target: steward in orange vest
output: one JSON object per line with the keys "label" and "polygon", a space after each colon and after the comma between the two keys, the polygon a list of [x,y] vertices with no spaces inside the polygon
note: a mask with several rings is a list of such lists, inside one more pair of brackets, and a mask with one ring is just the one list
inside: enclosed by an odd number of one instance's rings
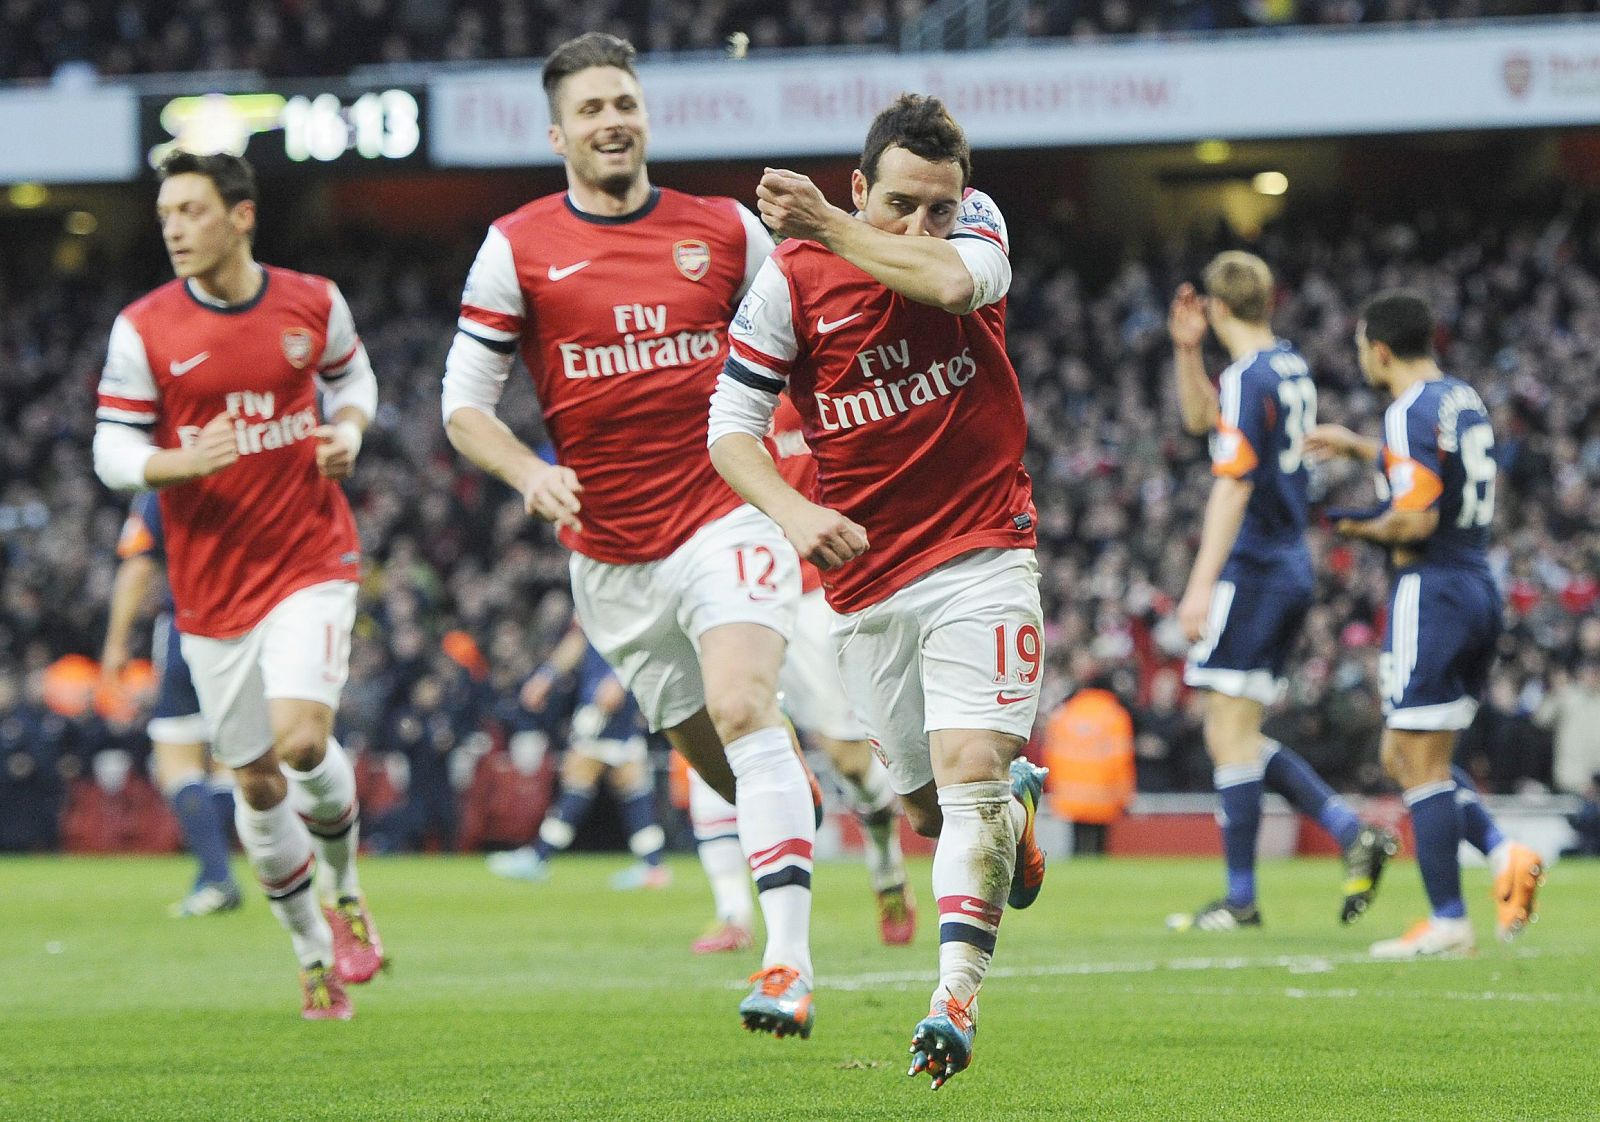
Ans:
{"label": "steward in orange vest", "polygon": [[1133,797],[1135,786],[1135,762],[1133,722],[1127,710],[1110,690],[1090,687],[1079,690],[1054,713],[1047,724],[1044,739],[1045,762],[1049,769],[1047,792],[1052,811],[1075,824],[1105,825],[1120,817]]}

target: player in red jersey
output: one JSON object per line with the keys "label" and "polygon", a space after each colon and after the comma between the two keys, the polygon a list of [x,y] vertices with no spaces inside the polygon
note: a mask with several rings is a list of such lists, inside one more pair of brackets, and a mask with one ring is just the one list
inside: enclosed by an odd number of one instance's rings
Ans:
{"label": "player in red jersey", "polygon": [[[352,765],[330,732],[346,673],[360,559],[355,523],[338,481],[350,475],[377,401],[376,381],[343,297],[330,280],[257,264],[251,248],[257,219],[255,173],[240,157],[177,153],[162,166],[157,213],[176,279],[126,307],[113,326],[99,397],[94,459],[99,477],[114,490],[159,490],[177,625],[215,754],[237,774],[237,833],[302,966],[303,1014],[309,1019],[348,1018],[352,1011],[341,982],[368,981],[382,964],[382,948],[362,898],[356,868],[358,810]],[[320,856],[329,905],[321,909],[311,886]]]}
{"label": "player in red jersey", "polygon": [[[747,1029],[808,1035],[811,1029],[810,886],[814,825],[810,786],[776,702],[777,680],[799,595],[799,559],[772,520],[741,501],[714,471],[705,452],[706,404],[727,353],[726,326],[748,283],[771,251],[771,240],[754,215],[731,199],[695,197],[651,186],[644,164],[649,128],[630,44],[593,32],[561,45],[546,62],[542,82],[551,102],[551,146],[565,161],[568,191],[536,200],[493,224],[467,280],[458,333],[447,360],[442,406],[449,437],[459,452],[521,493],[527,512],[552,521],[571,550],[572,588],[582,627],[647,717],[725,798],[733,800],[736,775],[739,836],[759,889],[768,935],[764,964],[740,1010]],[[494,415],[518,345],[537,392],[560,466],[544,463]]]}
{"label": "player in red jersey", "polygon": [[[783,707],[793,723],[827,758],[864,833],[866,862],[877,905],[880,938],[887,945],[905,945],[915,937],[915,907],[898,838],[899,815],[887,769],[871,750],[866,729],[850,707],[829,636],[834,616],[823,595],[821,574],[810,561],[801,560],[802,594],[795,628],[779,679]],[[738,859],[737,839],[727,832],[735,811],[691,770],[689,811],[700,859],[713,888],[718,914],[717,924],[692,945],[697,953],[739,950],[750,944],[749,885]],[[815,462],[804,438],[800,416],[788,399],[780,399],[767,445],[786,481],[802,494],[810,494],[815,484]]]}
{"label": "player in red jersey", "polygon": [[[1031,905],[1045,871],[1031,828],[1044,773],[1016,757],[1033,727],[1043,654],[1031,482],[1021,463],[1027,428],[1018,380],[1005,352],[1004,303],[1011,276],[1005,225],[992,199],[967,187],[971,159],[964,135],[937,99],[906,94],[874,121],[851,186],[856,215],[830,205],[807,177],[769,169],[759,188],[761,215],[777,233],[791,237],[762,269],[733,321],[731,355],[712,403],[709,437],[713,462],[739,493],[775,518],[799,553],[824,569],[829,604],[841,615],[832,631],[850,701],[874,734],[914,827],[939,839],[932,878],[940,917],[940,980],[928,1015],[914,1030],[912,1075],[927,1070],[937,1086],[970,1063],[978,990],[992,955],[1003,905]],[[761,442],[784,390],[798,409],[818,468],[816,502],[791,487]]]}

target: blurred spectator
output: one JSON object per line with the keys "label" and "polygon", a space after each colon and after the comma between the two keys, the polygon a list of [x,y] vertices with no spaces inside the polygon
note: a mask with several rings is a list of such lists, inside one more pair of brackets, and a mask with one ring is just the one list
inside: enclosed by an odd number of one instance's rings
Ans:
{"label": "blurred spectator", "polygon": [[1137,788],[1140,792],[1165,793],[1202,789],[1209,782],[1210,766],[1204,748],[1201,720],[1193,704],[1183,705],[1180,671],[1164,667],[1152,676],[1148,704],[1135,710],[1133,716]]}
{"label": "blurred spectator", "polygon": [[1559,671],[1555,675],[1550,693],[1538,709],[1535,719],[1540,726],[1554,731],[1553,776],[1557,789],[1593,800],[1600,789],[1600,660],[1586,658],[1580,662],[1574,677]]}
{"label": "blurred spectator", "polygon": [[0,669],[0,851],[38,851],[54,848],[57,840],[63,785],[58,766],[68,740],[67,721],[45,709],[36,697],[25,697],[15,672]]}
{"label": "blurred spectator", "polygon": [[1048,800],[1054,813],[1073,824],[1073,852],[1081,854],[1104,853],[1107,826],[1124,814],[1135,790],[1134,727],[1128,711],[1109,687],[1109,678],[1091,673],[1086,676],[1086,684],[1053,713],[1046,724],[1044,739],[1044,761],[1049,770],[1047,781]]}

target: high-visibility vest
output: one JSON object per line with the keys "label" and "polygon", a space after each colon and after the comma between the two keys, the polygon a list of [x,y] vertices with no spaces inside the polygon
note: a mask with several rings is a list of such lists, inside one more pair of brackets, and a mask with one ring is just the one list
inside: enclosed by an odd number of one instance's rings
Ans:
{"label": "high-visibility vest", "polygon": [[1045,728],[1044,757],[1049,770],[1047,793],[1051,808],[1060,816],[1076,823],[1106,824],[1121,816],[1133,796],[1135,783],[1133,719],[1111,691],[1085,688],[1074,695],[1053,714]]}

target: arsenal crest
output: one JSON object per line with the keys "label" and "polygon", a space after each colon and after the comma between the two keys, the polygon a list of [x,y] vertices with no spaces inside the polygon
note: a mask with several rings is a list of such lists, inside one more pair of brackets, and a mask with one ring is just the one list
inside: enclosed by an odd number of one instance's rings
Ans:
{"label": "arsenal crest", "polygon": [[282,332],[282,347],[286,359],[297,370],[304,369],[312,358],[313,340],[310,331],[298,329],[287,329]]}
{"label": "arsenal crest", "polygon": [[705,276],[710,267],[711,257],[708,245],[702,240],[685,240],[676,243],[673,249],[674,262],[679,271],[690,281],[699,281]]}

